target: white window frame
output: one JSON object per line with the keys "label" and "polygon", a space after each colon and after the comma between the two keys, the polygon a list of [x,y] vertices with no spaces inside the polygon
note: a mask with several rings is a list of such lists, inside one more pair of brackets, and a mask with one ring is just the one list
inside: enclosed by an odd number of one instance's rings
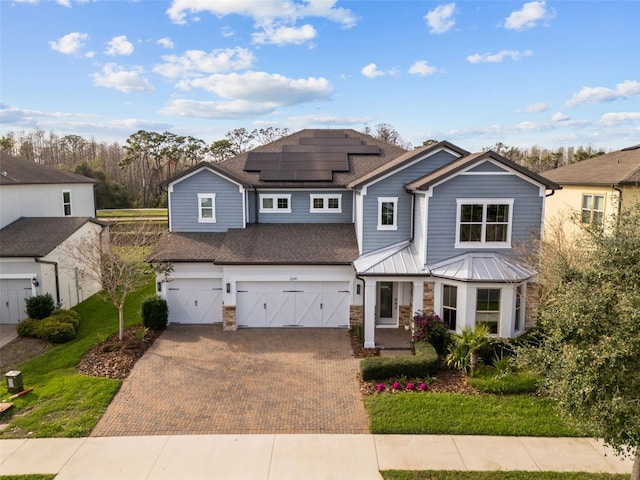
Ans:
{"label": "white window frame", "polygon": [[[310,194],[310,213],[342,213],[342,194]],[[329,208],[329,200],[337,198],[338,204],[338,208]],[[323,202],[323,208],[314,207],[314,201],[320,198]]]}
{"label": "white window frame", "polygon": [[[197,193],[198,201],[198,223],[216,223],[216,193]],[[210,198],[212,205],[212,218],[202,216],[203,211],[202,200]]]}
{"label": "white window frame", "polygon": [[[604,225],[605,214],[606,196],[604,193],[583,193],[582,196],[581,213],[580,218],[581,224],[586,225]],[[602,210],[596,210],[596,197],[602,197]],[[590,198],[590,204],[589,208],[585,208],[585,200],[586,196]],[[601,216],[600,221],[595,221],[596,213],[599,213]],[[585,222],[585,212],[589,212],[589,220]]]}
{"label": "white window frame", "polygon": [[[398,197],[378,197],[377,230],[397,230],[398,210]],[[386,224],[382,224],[382,209],[384,203],[393,203],[393,224],[390,225]]]}
{"label": "white window frame", "polygon": [[[260,204],[259,213],[291,213],[291,194],[259,194],[259,206]],[[273,208],[264,208],[263,203],[264,199],[273,199]],[[287,201],[288,208],[278,208],[278,199],[286,199]]]}
{"label": "white window frame", "polygon": [[[72,198],[71,191],[69,190],[62,190],[62,204],[63,216],[71,216],[73,215],[72,206]],[[68,194],[69,200],[68,202],[65,202],[65,194]],[[67,215],[66,211],[66,207],[68,206],[69,213]]]}
{"label": "white window frame", "polygon": [[525,306],[526,283],[522,283],[515,286],[513,305],[514,309],[514,333],[519,333],[525,330],[525,312],[526,304]]}
{"label": "white window frame", "polygon": [[[463,198],[457,200],[455,243],[455,248],[511,248],[511,243],[513,220],[513,210],[514,198]],[[509,215],[507,227],[507,237],[505,242],[489,242],[485,241],[486,237],[487,215],[487,205],[508,205],[509,209]],[[476,242],[460,241],[461,214],[462,206],[471,204],[483,206],[483,212],[481,236],[481,241]]]}
{"label": "white window frame", "polygon": [[[485,314],[490,313],[494,314],[497,313],[496,332],[491,332],[490,335],[495,336],[500,336],[500,331],[502,319],[502,311],[504,299],[503,298],[503,292],[502,288],[497,287],[481,286],[476,288],[475,294],[476,294],[474,309],[474,325],[478,326],[478,314],[481,313]],[[499,295],[498,302],[498,310],[478,310],[478,294],[479,290],[488,290],[497,291]],[[482,323],[495,323],[493,322],[479,322]]]}
{"label": "white window frame", "polygon": [[[458,285],[448,284],[442,284],[441,307],[441,318],[445,324],[446,328],[455,331],[458,325]],[[455,306],[445,305],[445,288],[451,288],[455,289]],[[455,312],[455,325],[453,329],[444,321],[445,315],[445,310]]]}

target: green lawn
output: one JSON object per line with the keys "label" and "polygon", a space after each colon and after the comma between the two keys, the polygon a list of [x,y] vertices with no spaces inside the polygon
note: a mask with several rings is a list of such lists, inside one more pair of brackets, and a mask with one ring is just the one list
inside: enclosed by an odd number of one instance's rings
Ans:
{"label": "green lawn", "polygon": [[628,480],[629,475],[619,474],[596,473],[574,472],[533,472],[515,471],[497,472],[499,471],[487,472],[451,471],[405,471],[392,470],[380,472],[385,480]]}
{"label": "green lawn", "polygon": [[146,209],[113,209],[97,210],[97,217],[100,218],[129,217],[167,217],[168,213],[167,208],[148,208]]}
{"label": "green lawn", "polygon": [[0,475],[0,480],[53,480],[56,476],[53,474],[32,474],[28,475]]}
{"label": "green lawn", "polygon": [[530,436],[567,437],[585,436],[589,434],[572,427],[558,415],[551,400],[529,395],[468,395],[444,393],[399,393],[401,394],[373,395],[365,398],[365,407],[368,413],[371,432],[377,434],[432,434]]}
{"label": "green lawn", "polygon": [[[22,371],[25,388],[33,387],[35,391],[15,400],[9,415],[9,426],[0,434],[0,438],[49,437],[76,437],[87,436],[100,418],[121,384],[119,380],[91,377],[79,374],[75,367],[86,351],[118,331],[117,309],[97,295],[74,307],[82,316],[77,338],[70,342],[49,349],[45,353],[26,362],[17,368]],[[154,293],[154,285],[152,281],[145,287],[131,294],[125,307],[125,326],[141,323],[140,304],[144,298]],[[3,398],[9,395],[5,388],[1,391]]]}

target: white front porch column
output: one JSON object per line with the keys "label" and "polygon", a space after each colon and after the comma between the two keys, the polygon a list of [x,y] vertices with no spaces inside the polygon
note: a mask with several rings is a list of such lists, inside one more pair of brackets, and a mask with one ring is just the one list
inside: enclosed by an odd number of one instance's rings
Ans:
{"label": "white front porch column", "polygon": [[420,281],[413,281],[412,304],[412,318],[415,313],[419,310],[423,310],[424,281],[418,280]]}
{"label": "white front porch column", "polygon": [[375,341],[376,307],[377,283],[372,279],[367,279],[364,291],[365,291],[364,314],[363,320],[364,322],[364,348],[375,348]]}

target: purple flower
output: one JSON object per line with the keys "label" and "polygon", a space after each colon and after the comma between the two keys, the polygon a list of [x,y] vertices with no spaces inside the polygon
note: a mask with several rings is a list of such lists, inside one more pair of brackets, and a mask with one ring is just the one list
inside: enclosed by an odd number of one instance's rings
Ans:
{"label": "purple flower", "polygon": [[413,383],[409,383],[406,385],[406,389],[409,390],[414,390],[414,385]]}
{"label": "purple flower", "polygon": [[385,386],[382,384],[378,384],[376,387],[377,391],[379,392],[384,390]]}
{"label": "purple flower", "polygon": [[425,383],[421,383],[420,385],[419,383],[418,389],[421,391],[425,391],[427,389],[427,385]]}
{"label": "purple flower", "polygon": [[400,389],[402,388],[400,383],[396,381],[397,382],[394,382],[392,386],[393,386],[393,389]]}

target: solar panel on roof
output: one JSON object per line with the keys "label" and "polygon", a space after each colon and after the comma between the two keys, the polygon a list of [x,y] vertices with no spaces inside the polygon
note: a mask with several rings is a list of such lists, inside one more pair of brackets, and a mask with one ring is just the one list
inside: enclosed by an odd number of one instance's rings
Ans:
{"label": "solar panel on roof", "polygon": [[362,140],[355,138],[345,137],[347,138],[324,138],[308,137],[304,137],[299,139],[299,144],[304,145],[332,145],[359,146],[363,144]]}

